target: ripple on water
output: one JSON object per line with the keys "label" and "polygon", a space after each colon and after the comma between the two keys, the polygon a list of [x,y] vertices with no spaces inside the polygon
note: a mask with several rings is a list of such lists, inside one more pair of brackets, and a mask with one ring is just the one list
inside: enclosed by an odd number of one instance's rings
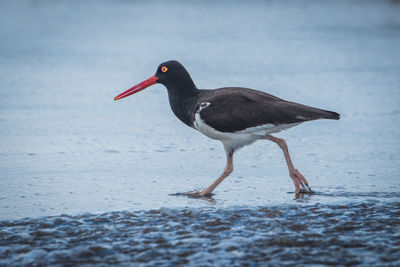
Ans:
{"label": "ripple on water", "polygon": [[118,150],[114,150],[110,149],[108,150],[104,150],[105,153],[119,153],[119,151]]}
{"label": "ripple on water", "polygon": [[75,216],[63,215],[52,217],[6,221],[0,221],[0,265],[41,264],[114,264],[133,263],[174,265],[178,264],[201,265],[235,265],[267,263],[279,265],[304,264],[355,265],[353,264],[391,266],[400,265],[400,202],[392,203],[361,203],[345,205],[324,205],[320,204],[299,206],[290,205],[286,206],[248,208],[244,207],[220,209],[163,209],[135,212],[121,211],[94,215],[86,214]]}

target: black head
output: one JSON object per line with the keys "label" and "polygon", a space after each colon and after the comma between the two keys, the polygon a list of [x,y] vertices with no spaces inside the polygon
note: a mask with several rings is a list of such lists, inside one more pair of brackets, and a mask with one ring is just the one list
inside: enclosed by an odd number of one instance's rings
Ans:
{"label": "black head", "polygon": [[158,78],[157,83],[161,83],[167,87],[167,89],[183,88],[187,89],[196,88],[188,72],[182,64],[175,60],[171,60],[160,64],[157,69],[155,76]]}
{"label": "black head", "polygon": [[193,95],[197,89],[190,76],[186,69],[179,62],[175,60],[171,60],[160,64],[155,75],[125,91],[114,98],[114,100],[118,100],[128,96],[136,93],[148,87],[157,83],[160,83],[167,87],[168,91],[170,95],[178,95],[181,97],[187,97]]}

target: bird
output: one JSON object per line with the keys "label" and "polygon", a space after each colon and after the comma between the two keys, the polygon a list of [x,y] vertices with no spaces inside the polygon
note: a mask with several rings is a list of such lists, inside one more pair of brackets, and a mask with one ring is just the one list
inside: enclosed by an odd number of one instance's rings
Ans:
{"label": "bird", "polygon": [[155,74],[146,80],[117,95],[113,100],[118,100],[139,92],[148,87],[158,83],[164,85],[167,89],[170,106],[173,112],[179,120],[208,137],[222,142],[226,155],[226,166],[221,175],[209,186],[202,190],[192,191],[183,193],[190,196],[200,197],[211,196],[215,188],[227,177],[233,172],[233,156],[236,151],[259,140],[268,140],[277,144],[281,149],[285,158],[289,173],[294,185],[295,194],[313,192],[306,178],[294,166],[285,140],[271,135],[309,121],[323,119],[339,120],[341,114],[285,100],[262,91],[240,87],[226,87],[215,89],[198,89],[189,73],[181,63],[175,60],[170,60],[160,64]]}

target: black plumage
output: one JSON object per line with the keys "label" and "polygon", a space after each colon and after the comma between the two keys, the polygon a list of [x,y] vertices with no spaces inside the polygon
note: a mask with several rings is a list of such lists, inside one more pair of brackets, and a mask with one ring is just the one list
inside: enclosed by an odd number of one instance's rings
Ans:
{"label": "black plumage", "polygon": [[200,111],[201,118],[210,126],[218,131],[227,132],[233,132],[267,124],[271,124],[276,125],[296,123],[320,119],[339,119],[340,115],[338,113],[320,109],[284,100],[272,95],[259,91],[246,88],[234,87],[227,87],[214,90],[201,90],[197,97],[197,103],[210,103],[210,105]]}
{"label": "black plumage", "polygon": [[[199,110],[201,103],[210,103],[209,107],[201,109],[200,115],[206,124],[215,129],[222,132],[234,132],[266,124],[271,124],[276,125],[296,123],[319,119],[339,119],[340,115],[338,113],[324,110],[288,101],[282,99],[264,92],[247,88],[235,87],[228,87],[211,90],[197,88],[186,69],[178,61],[169,61],[161,64],[158,68],[155,76],[158,77],[158,83],[162,83],[167,87],[171,108],[175,115],[183,122],[189,126],[194,127],[194,115]],[[164,73],[161,69],[165,65],[169,70]]]}

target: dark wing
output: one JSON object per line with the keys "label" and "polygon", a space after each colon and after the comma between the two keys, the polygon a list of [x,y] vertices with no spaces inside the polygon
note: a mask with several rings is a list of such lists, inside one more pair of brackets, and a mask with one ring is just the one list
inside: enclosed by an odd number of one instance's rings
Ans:
{"label": "dark wing", "polygon": [[323,110],[284,100],[269,94],[259,91],[246,88],[236,88],[222,88],[214,90],[202,90],[198,99],[199,104],[206,102],[211,103],[208,107],[201,110],[200,113],[201,118],[210,126],[218,131],[227,132],[233,132],[243,130],[247,128],[254,127],[266,124],[271,124],[275,125],[295,123],[319,119],[339,119],[340,115],[334,112]]}

